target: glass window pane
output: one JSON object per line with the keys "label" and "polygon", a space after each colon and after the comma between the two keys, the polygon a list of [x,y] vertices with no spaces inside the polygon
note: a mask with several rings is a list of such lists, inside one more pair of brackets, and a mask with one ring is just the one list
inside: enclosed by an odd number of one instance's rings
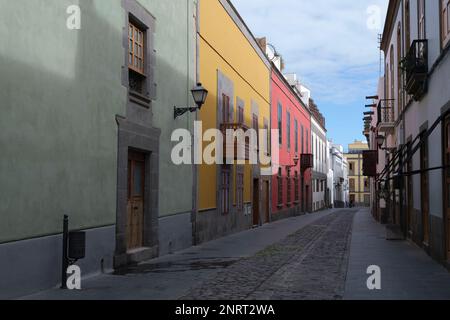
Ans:
{"label": "glass window pane", "polygon": [[447,184],[447,207],[450,208],[450,184]]}
{"label": "glass window pane", "polygon": [[450,2],[447,7],[447,33],[449,33],[450,31]]}
{"label": "glass window pane", "polygon": [[136,165],[134,168],[134,177],[133,196],[142,196],[144,192],[143,179],[143,165],[141,164],[136,164]]}

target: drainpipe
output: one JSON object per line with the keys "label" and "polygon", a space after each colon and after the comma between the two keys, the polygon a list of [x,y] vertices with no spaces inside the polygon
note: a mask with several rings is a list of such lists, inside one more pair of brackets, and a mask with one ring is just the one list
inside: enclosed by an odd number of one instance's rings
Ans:
{"label": "drainpipe", "polygon": [[[192,149],[192,158],[194,162],[192,166],[193,174],[192,199],[192,211],[191,215],[192,231],[192,243],[194,246],[198,245],[197,228],[198,201],[198,168],[195,162],[196,157],[195,152],[196,152],[195,143]],[[195,62],[196,83],[198,83],[200,79],[199,68],[199,39],[198,35],[199,29],[199,4],[200,0],[194,1],[194,9],[196,12],[195,24],[196,44],[196,53]],[[191,15],[188,13],[187,18],[188,30],[190,30],[189,26],[190,22]],[[196,112],[194,116],[194,120],[198,122],[198,112]],[[187,0],[188,9],[192,0]],[[195,125],[193,134],[194,136],[192,141],[195,141]],[[188,51],[189,49],[189,37],[188,35]],[[188,61],[188,65],[190,65],[190,61]]]}

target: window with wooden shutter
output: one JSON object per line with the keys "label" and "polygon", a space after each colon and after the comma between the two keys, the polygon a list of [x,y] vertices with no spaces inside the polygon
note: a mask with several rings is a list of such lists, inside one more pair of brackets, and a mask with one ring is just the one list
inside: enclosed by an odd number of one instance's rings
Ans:
{"label": "window with wooden shutter", "polygon": [[291,148],[291,116],[289,112],[287,112],[286,120],[287,124],[286,123],[287,131],[287,148],[289,152]]}
{"label": "window with wooden shutter", "polygon": [[279,139],[279,145],[282,146],[283,140],[283,132],[282,127],[283,129],[282,122],[282,107],[281,103],[278,103],[278,121]]}
{"label": "window with wooden shutter", "polygon": [[238,119],[238,124],[239,124],[243,125],[244,123],[244,108],[241,106],[239,106],[238,109],[238,117],[237,121]]}
{"label": "window with wooden shutter", "polygon": [[224,94],[222,96],[222,119],[224,124],[229,124],[232,122],[230,108],[230,97]]}
{"label": "window with wooden shutter", "polygon": [[259,130],[259,119],[257,115],[255,114],[254,113],[253,118],[252,125],[254,130],[255,130],[257,137],[257,147],[258,151],[260,149]]}
{"label": "window with wooden shutter", "polygon": [[419,39],[426,39],[426,29],[425,6],[425,0],[418,0],[418,25],[419,31],[418,29],[419,35]]}
{"label": "window with wooden shutter", "polygon": [[291,176],[289,168],[287,171],[287,179],[286,177],[287,185],[287,204],[290,205],[291,203]]}
{"label": "window with wooden shutter", "polygon": [[297,154],[299,150],[298,139],[298,122],[299,121],[295,120],[294,125],[294,129],[295,133],[294,134],[295,152]]}
{"label": "window with wooden shutter", "polygon": [[266,136],[265,135],[264,149],[264,153],[266,156],[270,155],[271,147],[271,138],[270,131],[269,127],[268,120],[264,119],[264,128]]}
{"label": "window with wooden shutter", "polygon": [[130,69],[142,75],[145,75],[145,61],[144,57],[145,47],[145,42],[144,40],[145,36],[145,32],[132,23],[129,23],[129,31],[128,35],[129,49],[128,65]]}
{"label": "window with wooden shutter", "polygon": [[441,11],[442,9],[441,18],[442,38],[443,43],[443,47],[445,47],[450,41],[450,0],[441,0]]}
{"label": "window with wooden shutter", "polygon": [[279,167],[277,179],[278,197],[278,205],[281,206],[282,206],[283,202],[283,186],[282,169],[280,168]]}
{"label": "window with wooden shutter", "polygon": [[221,213],[225,215],[229,213],[230,211],[230,179],[231,171],[229,166],[225,164],[222,168],[221,177]]}
{"label": "window with wooden shutter", "polygon": [[355,184],[355,179],[351,179],[350,178],[349,183],[350,192],[354,192],[356,191]]}
{"label": "window with wooden shutter", "polygon": [[405,4],[405,47],[408,51],[411,45],[411,17],[410,2],[411,1],[407,0]]}

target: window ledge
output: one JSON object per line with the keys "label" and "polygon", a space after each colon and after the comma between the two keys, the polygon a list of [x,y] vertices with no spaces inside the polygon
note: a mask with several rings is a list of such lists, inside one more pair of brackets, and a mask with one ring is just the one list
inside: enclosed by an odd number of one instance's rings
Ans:
{"label": "window ledge", "polygon": [[149,97],[141,94],[135,91],[130,90],[129,93],[129,100],[141,106],[146,108],[150,108],[150,105],[151,101]]}

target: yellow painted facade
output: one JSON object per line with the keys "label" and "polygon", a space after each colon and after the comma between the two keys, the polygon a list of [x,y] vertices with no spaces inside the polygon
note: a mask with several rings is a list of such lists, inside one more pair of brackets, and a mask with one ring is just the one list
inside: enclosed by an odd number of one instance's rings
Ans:
{"label": "yellow painted facade", "polygon": [[[257,105],[259,110],[259,128],[263,129],[265,119],[270,124],[270,65],[261,56],[254,44],[254,40],[246,29],[245,25],[240,21],[240,28],[236,23],[238,16],[228,1],[216,0],[201,0],[199,4],[198,57],[199,78],[203,85],[209,92],[208,98],[199,115],[199,121],[202,121],[203,131],[213,128],[218,129],[219,105],[219,72],[232,82],[234,90],[233,105],[237,105],[237,96],[245,103],[244,111],[245,124],[252,128],[252,104]],[[199,166],[198,197],[198,207],[199,211],[213,210],[219,208],[218,199],[218,173],[221,166],[204,164]],[[249,204],[252,200],[252,181],[254,172],[251,165],[245,165],[244,174],[244,202]],[[236,204],[235,179],[236,166],[233,165],[230,196],[234,204]],[[234,114],[234,120],[237,116],[235,107]],[[204,148],[210,143],[203,143]]]}
{"label": "yellow painted facade", "polygon": [[349,174],[350,202],[354,202],[355,205],[370,205],[370,198],[369,181],[368,177],[363,176],[363,156],[362,152],[369,149],[368,144],[360,141],[356,141],[349,145],[347,154],[344,155],[347,160],[349,165]]}

